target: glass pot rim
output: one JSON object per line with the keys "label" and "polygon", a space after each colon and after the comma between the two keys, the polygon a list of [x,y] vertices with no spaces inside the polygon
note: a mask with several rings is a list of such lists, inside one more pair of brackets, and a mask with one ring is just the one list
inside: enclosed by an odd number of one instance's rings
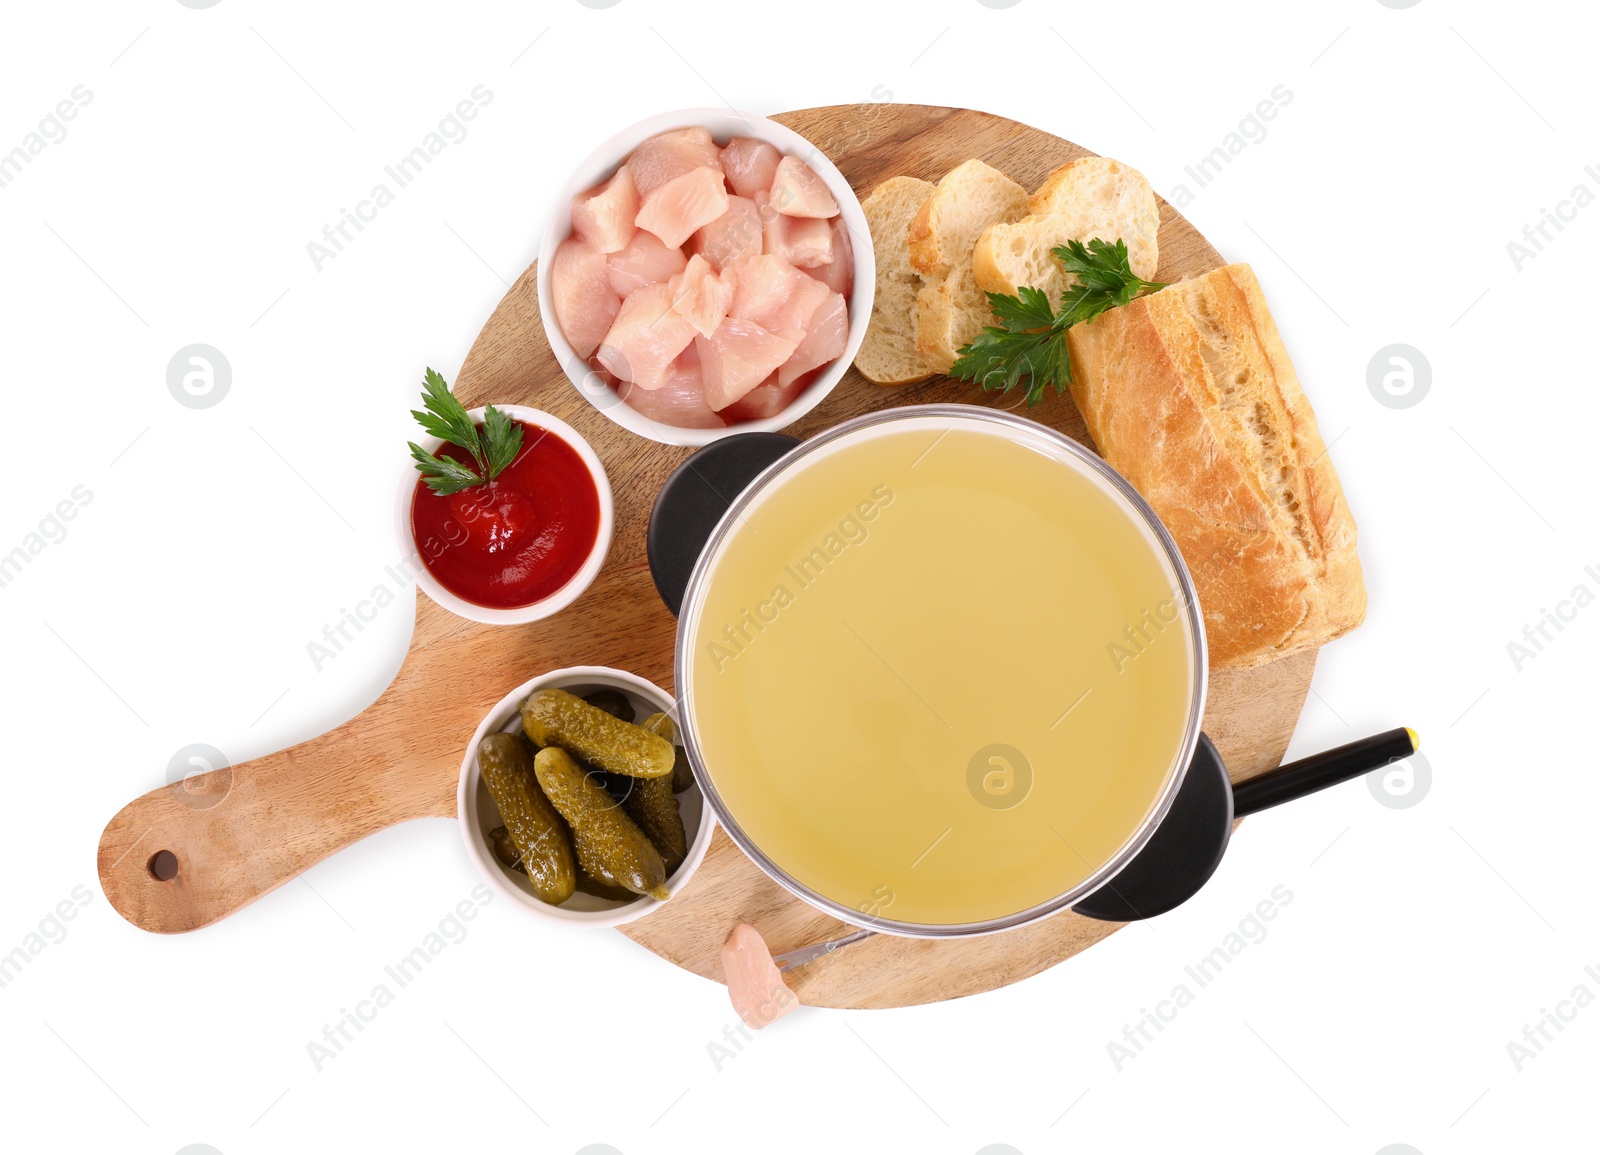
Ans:
{"label": "glass pot rim", "polygon": [[[1146,501],[1125,478],[1085,446],[1057,430],[1009,412],[973,405],[951,403],[904,406],[879,410],[844,421],[801,442],[760,473],[737,496],[707,539],[689,578],[678,615],[674,667],[681,740],[703,797],[727,835],[767,876],[801,900],[848,924],[882,933],[918,938],[958,938],[993,933],[1037,922],[1074,904],[1109,881],[1144,847],[1167,814],[1183,782],[1199,739],[1206,697],[1208,661],[1204,628],[1193,580],[1172,536]],[[1093,476],[1124,504],[1126,513],[1149,528],[1176,577],[1192,652],[1192,687],[1184,733],[1171,770],[1154,805],[1116,853],[1076,886],[1042,903],[1014,913],[979,922],[932,924],[886,919],[845,905],[808,887],[771,860],[737,822],[720,796],[699,745],[692,677],[693,663],[691,631],[695,628],[720,548],[754,500],[814,453],[866,428],[916,419],[941,420],[951,429],[964,422],[993,425],[1028,438],[1043,439]]]}

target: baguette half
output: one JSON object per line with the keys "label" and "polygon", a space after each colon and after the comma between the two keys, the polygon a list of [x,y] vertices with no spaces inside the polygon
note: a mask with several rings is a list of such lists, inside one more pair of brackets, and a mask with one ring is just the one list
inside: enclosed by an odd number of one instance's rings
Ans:
{"label": "baguette half", "polygon": [[980,160],[972,159],[947,172],[921,207],[907,230],[911,265],[925,281],[917,296],[917,351],[932,371],[946,372],[954,365],[958,350],[993,321],[992,310],[973,277],[972,250],[979,235],[993,223],[1018,220],[1028,212],[1028,194],[1022,186]]}
{"label": "baguette half", "polygon": [[1042,289],[1053,303],[1074,279],[1062,269],[1050,250],[1072,239],[1084,242],[1096,237],[1126,242],[1132,271],[1144,280],[1154,279],[1158,263],[1159,210],[1153,189],[1141,172],[1110,158],[1091,155],[1057,167],[1030,198],[1028,215],[1019,221],[992,224],[976,239],[971,257],[975,284],[982,290],[1015,296],[1022,285]]}
{"label": "baguette half", "polygon": [[1251,267],[1237,263],[1151,294],[1068,331],[1073,395],[1101,455],[1133,484],[1172,533],[1194,579],[1213,668],[1249,667],[1323,644],[1362,623],[1367,601],[1356,546],[1356,527],[1316,422]]}
{"label": "baguette half", "polygon": [[855,359],[855,366],[868,381],[885,386],[902,385],[924,380],[934,373],[917,352],[917,295],[922,283],[911,264],[908,234],[911,223],[936,187],[930,182],[907,176],[897,176],[879,184],[861,204],[868,224],[876,260],[875,294],[867,333]]}

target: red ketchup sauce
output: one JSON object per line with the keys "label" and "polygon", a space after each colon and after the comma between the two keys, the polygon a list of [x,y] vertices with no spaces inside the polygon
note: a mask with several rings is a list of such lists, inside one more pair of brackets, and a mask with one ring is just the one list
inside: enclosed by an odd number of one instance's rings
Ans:
{"label": "red ketchup sauce", "polygon": [[[597,541],[601,507],[596,486],[582,458],[566,441],[536,425],[518,421],[524,436],[519,456],[492,481],[439,497],[419,478],[413,497],[411,517],[413,535],[423,563],[446,590],[472,603],[489,608],[510,609],[528,605],[554,594],[578,573]],[[448,443],[435,453],[474,466],[468,452]]]}

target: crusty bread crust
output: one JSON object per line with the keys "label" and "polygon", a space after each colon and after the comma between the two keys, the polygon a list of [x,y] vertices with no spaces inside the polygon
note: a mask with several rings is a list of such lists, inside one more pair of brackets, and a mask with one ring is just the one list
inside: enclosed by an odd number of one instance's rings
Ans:
{"label": "crusty bread crust", "polygon": [[1356,546],[1356,528],[1316,422],[1250,266],[1238,263],[1156,293],[1069,330],[1073,395],[1102,456],[1143,494],[1175,539],[1195,581],[1213,667],[1252,667],[1324,643],[1358,626],[1365,616],[1366,596]]}

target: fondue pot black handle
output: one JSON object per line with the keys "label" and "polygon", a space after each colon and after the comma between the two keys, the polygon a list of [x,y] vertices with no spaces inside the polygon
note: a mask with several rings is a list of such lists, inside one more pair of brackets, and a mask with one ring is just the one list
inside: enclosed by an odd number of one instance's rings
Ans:
{"label": "fondue pot black handle", "polygon": [[674,615],[678,614],[694,568],[715,527],[742,491],[760,474],[801,442],[797,439],[780,433],[754,432],[726,436],[698,450],[682,463],[664,484],[653,507],[647,531],[647,555],[652,577],[660,597]]}
{"label": "fondue pot black handle", "polygon": [[1198,892],[1219,866],[1230,837],[1233,820],[1319,791],[1410,757],[1419,748],[1415,731],[1401,727],[1308,757],[1231,787],[1224,762],[1210,739],[1202,734],[1184,780],[1168,812],[1141,851],[1103,886],[1072,908],[1076,913],[1101,920],[1123,922],[1150,918],[1175,908]]}

